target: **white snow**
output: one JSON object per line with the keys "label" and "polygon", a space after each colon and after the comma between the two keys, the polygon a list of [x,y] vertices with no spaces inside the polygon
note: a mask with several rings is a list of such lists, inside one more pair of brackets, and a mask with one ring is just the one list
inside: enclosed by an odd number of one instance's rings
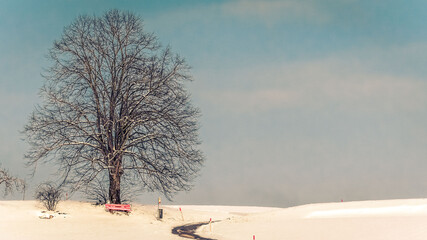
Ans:
{"label": "white snow", "polygon": [[[355,202],[312,204],[289,208],[278,208],[231,206],[196,206],[192,205],[176,206],[164,206],[164,218],[161,222],[156,219],[157,206],[136,204],[132,205],[133,212],[128,216],[124,215],[113,215],[105,211],[104,206],[95,206],[88,203],[69,201],[61,202],[58,209],[61,214],[53,212],[46,213],[55,216],[51,219],[41,219],[43,207],[35,201],[0,201],[0,240],[60,240],[77,239],[82,240],[137,239],[162,240],[185,239],[171,234],[171,229],[176,226],[192,223],[212,220],[217,222],[200,227],[197,232],[201,236],[222,240],[252,240],[255,234],[257,240],[287,239],[298,240],[320,239],[335,240],[377,239],[392,240],[427,240],[427,199],[411,199],[404,200],[370,201]],[[180,206],[185,220],[183,221],[179,210]]]}
{"label": "white snow", "polygon": [[282,209],[280,208],[265,207],[245,206],[223,206],[195,205],[185,205],[181,206],[175,205],[171,205],[170,208],[178,209],[180,208],[184,211],[185,209],[189,209],[197,211],[210,212],[217,212],[230,214],[231,213],[240,213],[244,214],[253,213],[265,212],[277,210]]}
{"label": "white snow", "polygon": [[406,205],[400,206],[387,207],[367,208],[342,209],[337,210],[315,211],[310,213],[306,218],[316,218],[349,217],[361,217],[370,215],[370,216],[393,215],[410,215],[427,214],[427,205],[410,206]]}

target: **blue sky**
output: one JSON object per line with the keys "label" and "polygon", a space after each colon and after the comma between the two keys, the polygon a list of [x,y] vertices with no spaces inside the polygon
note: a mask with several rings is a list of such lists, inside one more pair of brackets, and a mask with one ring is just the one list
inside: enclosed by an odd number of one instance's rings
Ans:
{"label": "blue sky", "polygon": [[[100,14],[112,8],[133,11],[144,19],[146,30],[155,33],[164,45],[169,45],[191,65],[195,81],[188,86],[193,96],[193,101],[202,111],[200,134],[207,159],[193,190],[176,196],[175,204],[226,204],[277,206],[288,206],[307,203],[332,201],[427,197],[427,81],[427,30],[424,26],[427,21],[427,3],[423,1],[294,0],[164,1],[22,1],[2,0],[0,10],[0,138],[0,160],[2,166],[23,177],[30,171],[24,168],[23,155],[27,146],[20,133],[35,104],[39,101],[37,93],[43,82],[41,74],[49,64],[45,57],[54,40],[60,38],[63,28],[69,24],[80,14]],[[52,166],[42,167],[31,183],[54,178],[48,174]],[[158,194],[144,194],[139,201],[150,203]]]}

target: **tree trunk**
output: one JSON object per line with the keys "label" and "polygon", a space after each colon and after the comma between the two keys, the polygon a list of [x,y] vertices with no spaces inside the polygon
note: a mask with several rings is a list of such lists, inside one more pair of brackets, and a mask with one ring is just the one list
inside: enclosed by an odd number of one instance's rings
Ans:
{"label": "tree trunk", "polygon": [[110,203],[115,204],[121,204],[120,193],[120,174],[118,173],[111,173],[110,171],[109,175],[110,183],[109,189],[109,193]]}

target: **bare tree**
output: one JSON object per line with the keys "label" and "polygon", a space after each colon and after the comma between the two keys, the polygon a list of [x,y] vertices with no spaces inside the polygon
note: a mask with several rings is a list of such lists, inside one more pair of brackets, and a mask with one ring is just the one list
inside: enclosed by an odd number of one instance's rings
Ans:
{"label": "bare tree", "polygon": [[45,83],[41,90],[41,95],[44,101],[42,105],[37,106],[24,130],[31,148],[27,155],[29,165],[36,166],[39,161],[53,161],[58,164],[63,181],[75,190],[91,182],[101,174],[107,173],[109,178],[109,198],[112,203],[121,203],[120,188],[122,178],[126,178],[134,184],[150,191],[160,190],[169,198],[178,191],[189,189],[204,160],[202,153],[198,148],[198,109],[191,105],[189,94],[186,90],[184,84],[193,78],[189,75],[189,67],[182,58],[171,53],[170,48],[162,48],[153,34],[145,32],[140,18],[131,13],[112,10],[100,17],[92,16],[80,16],[72,24],[65,28],[61,39],[55,42],[48,57],[53,63],[45,75]]}
{"label": "bare tree", "polygon": [[35,199],[39,201],[45,206],[48,211],[54,211],[56,208],[60,200],[63,193],[61,189],[51,182],[47,182],[39,185],[36,190]]}
{"label": "bare tree", "polygon": [[4,184],[4,195],[8,195],[8,194],[13,192],[14,190],[23,191],[26,185],[24,180],[21,179],[13,176],[9,174],[9,173],[6,169],[2,168],[0,168],[0,185]]}

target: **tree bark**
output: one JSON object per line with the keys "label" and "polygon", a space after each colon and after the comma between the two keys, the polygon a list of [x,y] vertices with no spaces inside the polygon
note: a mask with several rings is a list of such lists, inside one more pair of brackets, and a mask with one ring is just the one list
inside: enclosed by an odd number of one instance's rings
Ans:
{"label": "tree bark", "polygon": [[120,193],[120,174],[111,173],[111,171],[109,177],[110,181],[109,194],[110,199],[110,203],[115,204],[121,204]]}
{"label": "tree bark", "polygon": [[111,161],[109,172],[109,181],[110,179],[109,193],[110,203],[115,204],[121,204],[121,200],[120,196],[121,196],[120,192],[121,176],[123,174],[122,165],[122,156],[118,156]]}

